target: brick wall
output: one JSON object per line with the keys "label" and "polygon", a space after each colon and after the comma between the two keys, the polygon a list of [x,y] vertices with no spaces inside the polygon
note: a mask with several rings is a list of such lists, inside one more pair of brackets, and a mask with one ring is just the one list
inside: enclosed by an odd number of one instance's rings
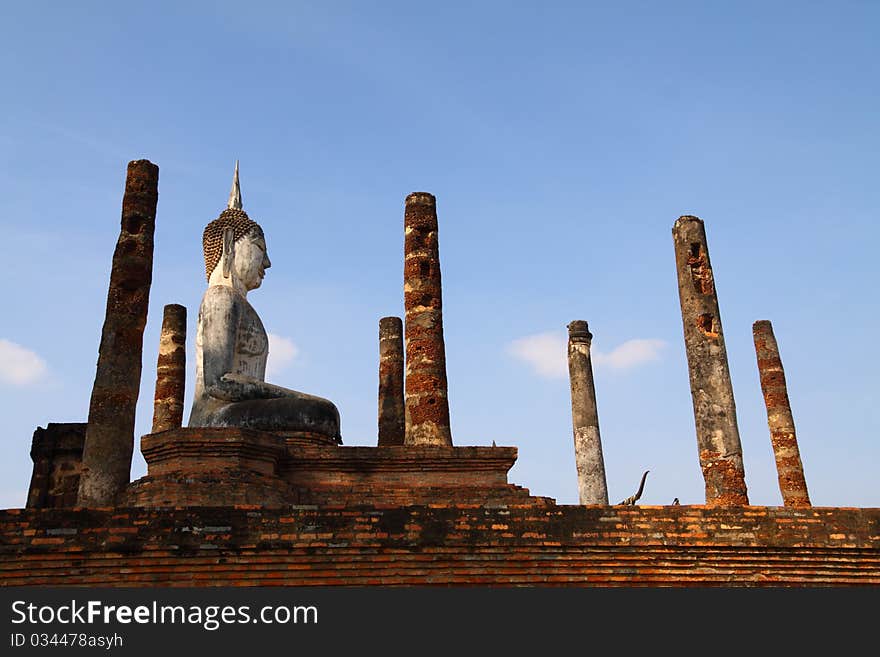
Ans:
{"label": "brick wall", "polygon": [[87,423],[48,423],[46,428],[38,427],[33,434],[30,454],[33,462],[32,475],[27,498],[27,508],[58,508],[74,506],[76,503],[82,463],[82,456]]}
{"label": "brick wall", "polygon": [[532,504],[487,506],[292,506],[270,509],[253,506],[152,509],[21,509],[0,511],[0,583],[7,585],[169,586],[368,585],[666,585],[679,586],[880,585],[880,509],[751,507],[711,509],[701,506],[649,507],[536,506]]}

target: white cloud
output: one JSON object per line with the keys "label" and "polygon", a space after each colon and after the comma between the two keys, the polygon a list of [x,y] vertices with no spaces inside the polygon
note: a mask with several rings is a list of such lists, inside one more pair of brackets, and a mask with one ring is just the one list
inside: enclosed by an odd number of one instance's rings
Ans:
{"label": "white cloud", "polygon": [[525,337],[512,341],[508,346],[508,352],[516,358],[525,362],[532,366],[536,373],[546,378],[559,378],[567,376],[568,372],[567,359],[567,338],[555,332],[548,332]]}
{"label": "white cloud", "polygon": [[[567,352],[567,336],[556,332],[548,332],[517,339],[508,344],[507,352],[516,358],[529,364],[538,375],[547,378],[564,378],[568,376]],[[621,344],[609,352],[603,352],[593,347],[590,352],[594,366],[620,371],[630,369],[649,362],[659,360],[661,350],[667,345],[662,339],[632,339]]]}
{"label": "white cloud", "polygon": [[274,334],[268,333],[269,349],[266,372],[267,378],[275,376],[287,367],[299,353],[299,348],[290,339]]}
{"label": "white cloud", "polygon": [[655,339],[632,339],[623,343],[607,354],[602,352],[593,350],[591,354],[593,362],[598,366],[606,366],[612,369],[619,370],[629,369],[642,364],[659,360],[661,350],[667,345],[663,340]]}
{"label": "white cloud", "polygon": [[42,379],[47,372],[46,362],[34,352],[13,342],[0,338],[0,381],[14,385],[22,386],[35,383]]}

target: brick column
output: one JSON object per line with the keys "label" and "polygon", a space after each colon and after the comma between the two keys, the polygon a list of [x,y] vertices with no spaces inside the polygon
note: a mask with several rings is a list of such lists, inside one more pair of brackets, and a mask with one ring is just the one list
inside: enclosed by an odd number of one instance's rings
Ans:
{"label": "brick column", "polygon": [[152,433],[180,428],[182,424],[184,401],[186,370],[186,324],[187,312],[184,306],[176,304],[169,304],[164,307],[157,366],[157,375],[155,391]]}
{"label": "brick column", "polygon": [[405,429],[404,373],[403,324],[399,317],[382,317],[379,322],[379,352],[380,356],[379,369],[378,412],[378,446],[404,445]]}
{"label": "brick column", "polygon": [[441,280],[438,245],[438,228],[435,197],[429,193],[415,192],[407,196],[405,204],[405,253],[404,278],[406,364],[405,395],[405,445],[452,446],[450,426],[442,319]]}
{"label": "brick column", "polygon": [[672,231],[674,242],[679,291],[700,462],[705,482],[706,504],[710,506],[748,505],[748,500],[734,398],[714,281],[703,222],[695,216],[682,216],[676,221]]}
{"label": "brick column", "polygon": [[158,197],[158,167],[146,159],[129,162],[122,206],[121,230],[113,257],[106,310],[99,351],[96,375],[91,396],[77,505],[93,507],[112,505],[115,497],[129,482],[134,439],[135,410],[138,397],[142,365],[143,332],[146,321],[152,273],[153,247],[156,208]]}
{"label": "brick column", "polygon": [[587,321],[576,320],[568,324],[569,337],[568,342],[568,361],[570,380],[575,456],[580,504],[591,504],[608,505],[608,497],[603,455],[600,437],[596,399],[590,352],[592,335],[589,331]]}
{"label": "brick column", "polygon": [[771,322],[766,320],[760,320],[753,323],[753,335],[761,386],[766,406],[772,445],[776,462],[779,484],[784,506],[799,507],[807,507],[811,506],[796,437],[795,428],[788,395],[785,375]]}

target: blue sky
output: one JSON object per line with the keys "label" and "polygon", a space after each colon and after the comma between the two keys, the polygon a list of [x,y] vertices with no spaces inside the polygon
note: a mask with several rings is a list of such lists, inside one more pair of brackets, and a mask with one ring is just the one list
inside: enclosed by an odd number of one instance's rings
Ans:
{"label": "blue sky", "polygon": [[[189,310],[188,406],[191,400],[196,314],[204,288],[201,231],[225,207],[234,161],[240,159],[244,209],[264,227],[273,266],[250,300],[273,335],[272,382],[332,399],[340,410],[345,444],[375,444],[379,317],[403,314],[403,201],[414,190],[437,196],[452,434],[457,445],[515,445],[520,451],[509,480],[568,505],[577,501],[568,383],[564,368],[565,325],[585,318],[594,334],[595,376],[610,501],[632,495],[643,470],[651,470],[641,504],[703,503],[670,231],[678,215],[695,214],[705,221],[732,374],[751,503],[781,505],[751,335],[754,320],[772,320],[782,354],[809,491],[816,506],[880,506],[877,304],[880,116],[880,7],[872,2],[368,3],[31,3],[5,4],[0,11],[6,29],[0,53],[4,89],[0,121],[1,256],[6,271],[0,337],[0,507],[24,506],[31,469],[28,448],[36,426],[87,419],[127,161],[146,157],[161,167],[154,267],[136,435],[149,432],[162,305],[181,302]],[[147,470],[136,445],[133,478]]]}

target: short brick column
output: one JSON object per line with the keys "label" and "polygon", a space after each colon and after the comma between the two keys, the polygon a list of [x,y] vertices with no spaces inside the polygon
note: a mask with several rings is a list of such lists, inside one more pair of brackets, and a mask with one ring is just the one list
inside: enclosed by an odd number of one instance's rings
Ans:
{"label": "short brick column", "polygon": [[779,484],[784,506],[803,507],[811,507],[796,436],[794,422],[787,390],[785,375],[771,321],[761,320],[753,323],[753,335],[762,391],[765,402],[772,445],[777,468]]}
{"label": "short brick column", "polygon": [[379,355],[378,422],[378,446],[388,446],[403,445],[405,436],[404,366],[403,331],[403,323],[399,317],[382,317],[379,322]]}
{"label": "short brick column", "polygon": [[184,306],[176,304],[169,304],[164,307],[163,319],[158,356],[152,433],[181,428],[183,415],[186,371],[186,324],[187,312]]}

